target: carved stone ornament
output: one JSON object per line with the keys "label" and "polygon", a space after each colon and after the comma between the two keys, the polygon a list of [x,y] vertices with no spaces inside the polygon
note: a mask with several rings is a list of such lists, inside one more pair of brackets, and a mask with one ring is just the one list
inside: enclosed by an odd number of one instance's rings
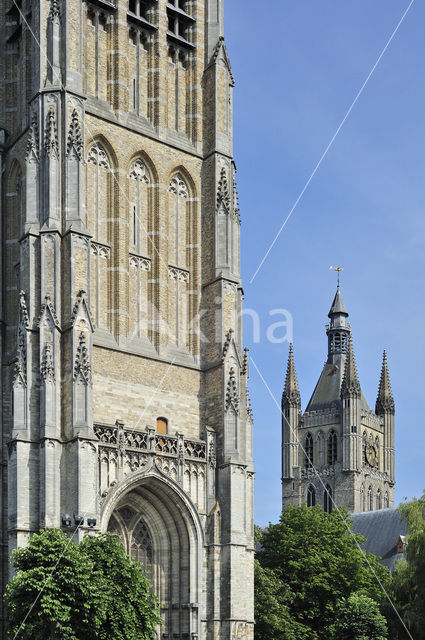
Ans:
{"label": "carved stone ornament", "polygon": [[42,324],[43,319],[48,312],[50,313],[53,322],[55,327],[60,330],[60,324],[54,307],[51,301],[50,296],[45,296],[45,300],[41,307],[38,323],[39,328]]}
{"label": "carved stone ornament", "polygon": [[247,375],[248,371],[249,354],[249,350],[247,347],[244,349],[244,353],[242,362],[241,375]]}
{"label": "carved stone ornament", "polygon": [[53,21],[54,20],[59,20],[60,18],[60,12],[59,7],[58,0],[50,0],[50,8],[48,18]]}
{"label": "carved stone ornament", "polygon": [[44,346],[43,355],[40,367],[40,371],[42,379],[46,382],[55,383],[55,373],[53,360],[52,345],[48,343]]}
{"label": "carved stone ornament", "polygon": [[83,152],[83,142],[82,135],[78,113],[76,109],[74,109],[71,116],[71,120],[68,134],[67,143],[67,155],[70,155],[73,149],[79,160],[83,159],[82,158]]}
{"label": "carved stone ornament", "polygon": [[189,282],[189,273],[187,270],[171,266],[168,267],[168,272],[169,278],[170,280],[182,282],[187,283]]}
{"label": "carved stone ornament", "polygon": [[39,132],[38,125],[37,116],[34,112],[31,125],[29,129],[29,133],[28,138],[25,157],[27,162],[35,161],[39,161]]}
{"label": "carved stone ornament", "polygon": [[24,325],[26,329],[28,329],[30,324],[28,312],[26,302],[26,296],[25,292],[21,289],[19,296],[19,322],[20,322]]}
{"label": "carved stone ornament", "polygon": [[223,351],[222,358],[224,359],[229,349],[230,345],[233,336],[234,330],[230,328],[226,335],[223,347]]}
{"label": "carved stone ornament", "polygon": [[233,182],[233,215],[236,221],[240,224],[241,220],[240,215],[240,210],[238,196],[237,188],[236,184],[236,180],[234,177]]}
{"label": "carved stone ornament", "polygon": [[109,246],[98,243],[92,241],[91,244],[91,251],[92,255],[94,255],[107,259],[109,259],[111,254],[111,250]]}
{"label": "carved stone ornament", "polygon": [[80,313],[81,307],[84,307],[85,313],[86,311],[87,318],[91,326],[92,330],[94,330],[94,325],[92,317],[89,308],[86,297],[86,293],[84,290],[80,290],[77,296],[76,301],[74,305],[71,317],[71,323],[74,324],[78,317]]}
{"label": "carved stone ornament", "polygon": [[103,148],[100,144],[96,143],[90,147],[87,157],[87,162],[110,170],[110,165],[108,156]]}
{"label": "carved stone ornament", "polygon": [[149,174],[144,163],[143,163],[141,159],[137,159],[133,164],[129,173],[129,177],[144,183],[148,184],[150,181]]}
{"label": "carved stone ornament", "polygon": [[20,324],[18,328],[17,345],[17,357],[14,368],[12,383],[14,387],[19,385],[26,386],[27,380],[26,370],[27,354],[26,339],[25,330]]}
{"label": "carved stone ornament", "polygon": [[188,192],[187,185],[179,174],[178,174],[171,179],[169,186],[169,192],[180,196],[184,198],[188,198]]}
{"label": "carved stone ornament", "polygon": [[82,331],[79,337],[74,367],[74,380],[76,380],[81,377],[87,385],[91,383],[91,370],[89,352],[87,341],[86,333]]}
{"label": "carved stone ornament", "polygon": [[238,391],[238,387],[234,368],[232,367],[229,373],[229,379],[227,384],[226,393],[226,409],[227,411],[232,405],[236,411],[238,410],[239,400]]}
{"label": "carved stone ornament", "polygon": [[214,442],[214,438],[212,434],[209,435],[208,444],[208,463],[213,469],[216,465],[216,456]]}
{"label": "carved stone ornament", "polygon": [[135,254],[129,254],[129,267],[135,267],[143,271],[151,271],[151,259],[146,257]]}
{"label": "carved stone ornament", "polygon": [[226,173],[226,169],[223,167],[221,170],[218,184],[217,199],[216,209],[218,213],[224,207],[227,214],[230,210],[230,197],[229,193],[227,177]]}
{"label": "carved stone ornament", "polygon": [[222,54],[224,60],[229,72],[231,85],[233,87],[235,83],[232,71],[229,57],[224,42],[224,36],[220,36],[216,46],[214,50],[212,58],[212,62],[216,63],[218,59],[220,54]]}
{"label": "carved stone ornament", "polygon": [[45,141],[45,150],[46,154],[50,157],[54,156],[58,157],[59,152],[58,139],[56,119],[56,113],[55,109],[52,105],[49,109],[46,120]]}

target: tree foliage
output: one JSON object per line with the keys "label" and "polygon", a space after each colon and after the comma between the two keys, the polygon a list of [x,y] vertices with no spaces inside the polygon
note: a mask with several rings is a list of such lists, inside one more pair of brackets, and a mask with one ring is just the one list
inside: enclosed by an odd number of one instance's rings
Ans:
{"label": "tree foliage", "polygon": [[[361,548],[364,539],[350,530],[351,522],[347,513],[341,510],[328,514],[319,507],[303,507],[290,506],[284,509],[279,523],[270,525],[261,535],[257,556],[262,569],[267,571],[270,599],[286,598],[287,610],[283,609],[285,618],[290,611],[291,620],[307,632],[304,637],[313,640],[328,639],[334,623],[336,605],[356,593],[369,597],[380,605],[384,597],[379,581],[386,589],[391,581],[391,575],[372,554],[366,554]],[[262,632],[267,622],[265,612],[257,611],[256,639],[262,640],[276,636]],[[257,579],[256,599],[261,602],[265,597],[258,588],[268,584]],[[280,635],[285,640],[291,636]]]}
{"label": "tree foliage", "polygon": [[377,640],[387,640],[387,623],[385,617],[381,614],[378,606],[376,602],[367,596],[355,593],[348,598],[344,598],[339,601],[335,610],[335,621],[330,638],[334,640]]}
{"label": "tree foliage", "polygon": [[386,614],[389,620],[390,635],[393,640],[403,640],[408,636],[404,627],[395,611],[396,610],[411,634],[417,640],[425,640],[425,507],[425,492],[422,497],[402,504],[399,508],[403,517],[407,521],[409,533],[407,537],[406,558],[397,562],[394,574],[392,587],[390,593],[395,607],[388,606]]}
{"label": "tree foliage", "polygon": [[27,547],[16,550],[11,559],[16,572],[7,587],[5,596],[7,633],[13,638],[19,629],[19,640],[45,640],[45,638],[67,640],[150,640],[159,621],[157,600],[150,594],[150,584],[140,564],[128,557],[117,538],[109,534],[86,536],[79,546],[59,530],[49,529],[31,537]]}

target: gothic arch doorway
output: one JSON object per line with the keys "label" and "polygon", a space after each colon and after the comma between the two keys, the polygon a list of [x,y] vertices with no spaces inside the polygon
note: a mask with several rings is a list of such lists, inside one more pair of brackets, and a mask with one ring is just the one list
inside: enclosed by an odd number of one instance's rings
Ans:
{"label": "gothic arch doorway", "polygon": [[102,518],[102,529],[116,534],[120,539],[127,553],[143,565],[153,586],[153,590],[161,604],[161,615],[164,623],[158,631],[158,637],[166,638],[199,636],[200,616],[197,603],[201,601],[201,555],[202,551],[201,528],[195,509],[178,487],[156,475],[124,480],[108,498]]}

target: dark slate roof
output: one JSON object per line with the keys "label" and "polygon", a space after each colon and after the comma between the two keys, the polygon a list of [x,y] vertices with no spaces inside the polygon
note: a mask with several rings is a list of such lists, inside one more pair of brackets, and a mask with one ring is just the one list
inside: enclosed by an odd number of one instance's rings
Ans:
{"label": "dark slate roof", "polygon": [[[323,369],[315,389],[307,406],[306,412],[320,410],[334,406],[339,406],[341,394],[341,386],[344,374],[346,358],[346,354],[342,354],[334,357],[334,363],[330,363],[326,362]],[[369,405],[362,391],[361,393],[361,407],[366,411],[370,411]]]}
{"label": "dark slate roof", "polygon": [[363,535],[366,539],[364,547],[366,551],[370,552],[383,559],[380,561],[391,571],[393,571],[397,560],[404,555],[397,553],[397,544],[400,536],[404,536],[408,533],[407,524],[401,517],[400,512],[395,508],[390,508],[354,514],[351,515],[353,521],[352,530],[356,533]]}
{"label": "dark slate roof", "polygon": [[335,314],[340,314],[348,316],[349,315],[347,311],[340,291],[339,286],[335,296],[330,310],[328,316],[330,318]]}

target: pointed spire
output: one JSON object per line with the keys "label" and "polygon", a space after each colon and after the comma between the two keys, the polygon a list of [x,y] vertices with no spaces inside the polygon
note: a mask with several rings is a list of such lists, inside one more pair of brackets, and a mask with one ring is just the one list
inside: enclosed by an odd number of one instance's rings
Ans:
{"label": "pointed spire", "polygon": [[376,415],[381,415],[387,412],[394,413],[395,409],[394,400],[392,392],[388,368],[387,357],[386,351],[384,349],[380,381],[375,411]]}
{"label": "pointed spire", "polygon": [[337,290],[329,313],[327,317],[331,318],[335,315],[344,315],[348,317],[348,313],[345,306],[340,289],[338,284]]}
{"label": "pointed spire", "polygon": [[350,338],[348,348],[348,353],[347,353],[343,379],[341,387],[341,397],[354,396],[360,397],[361,393],[361,389],[358,377],[353,346],[353,340]]}
{"label": "pointed spire", "polygon": [[301,406],[301,401],[300,394],[298,385],[295,367],[293,351],[293,346],[291,342],[289,349],[289,352],[286,375],[285,384],[282,399],[282,401],[288,403],[286,404]]}

